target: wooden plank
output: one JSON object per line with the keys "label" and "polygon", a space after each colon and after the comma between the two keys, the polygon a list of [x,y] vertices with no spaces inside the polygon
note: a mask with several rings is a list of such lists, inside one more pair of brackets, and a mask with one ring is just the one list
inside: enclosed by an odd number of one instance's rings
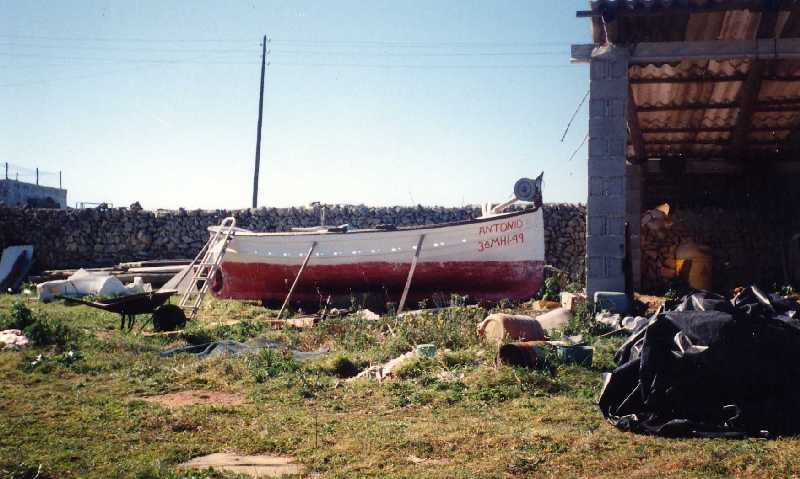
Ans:
{"label": "wooden plank", "polygon": [[[629,63],[634,64],[669,63],[685,60],[761,59],[800,59],[800,38],[782,38],[778,39],[693,41],[679,42],[643,42],[633,45]],[[592,44],[580,44],[571,46],[572,62],[577,63],[586,63],[602,52],[602,47]]]}
{"label": "wooden plank", "polygon": [[[763,7],[763,3],[759,0],[730,0],[725,2],[715,3],[708,2],[703,5],[690,5],[661,7],[641,8],[629,8],[622,6],[615,8],[612,13],[608,10],[604,12],[602,8],[594,10],[582,10],[576,11],[576,18],[595,18],[600,17],[605,14],[612,14],[621,17],[642,17],[665,16],[734,11],[739,10],[760,11]],[[794,11],[799,7],[787,3],[779,9]]]}
{"label": "wooden plank", "polygon": [[[635,84],[649,85],[652,84],[678,84],[701,83],[741,82],[747,79],[747,75],[731,75],[729,76],[722,76],[718,77],[708,76],[682,77],[656,78],[630,78],[628,83]],[[795,78],[800,81],[800,76]]]}
{"label": "wooden plank", "polygon": [[733,149],[737,151],[742,150],[748,139],[748,134],[752,123],[752,119],[761,86],[761,75],[765,67],[765,62],[756,60],[752,63],[747,79],[740,90],[738,102],[740,103],[739,111],[731,140]]}
{"label": "wooden plank", "polygon": [[738,108],[738,103],[734,102],[726,102],[724,103],[703,103],[687,104],[665,105],[654,105],[638,106],[637,111],[641,113],[670,111],[693,110],[720,109],[725,109]]}
{"label": "wooden plank", "polygon": [[[725,133],[733,131],[733,126],[729,127],[676,127],[642,128],[641,130],[643,134],[669,134],[692,133]],[[752,132],[766,132],[787,131],[792,129],[789,127],[751,127],[749,131]]]}
{"label": "wooden plank", "polygon": [[[740,106],[731,141],[734,154],[743,150],[748,141],[749,132],[752,125],[752,120],[761,87],[763,73],[769,67],[771,62],[760,60],[753,60],[750,67],[747,77],[740,90],[738,100]],[[778,15],[775,10],[762,11],[757,34],[758,39],[771,38],[781,34],[776,29]]]}
{"label": "wooden plank", "polygon": [[[632,84],[651,85],[668,84],[716,83],[737,82],[743,82],[747,80],[747,75],[739,74],[740,75],[718,76],[720,77],[706,76],[682,77],[654,78],[630,78],[629,81]],[[766,75],[762,74],[762,81],[781,82],[800,82],[800,76],[792,75]]]}
{"label": "wooden plank", "polygon": [[401,296],[400,302],[398,306],[397,315],[400,315],[403,311],[412,280],[419,257],[421,253],[423,243],[425,238],[425,234],[421,234],[418,241],[407,278],[403,292]]}
{"label": "wooden plank", "polygon": [[317,245],[315,240],[310,247],[293,282],[287,295],[277,317],[279,319],[281,318],[283,313],[286,308],[297,285],[306,267],[313,252]]}
{"label": "wooden plank", "polygon": [[[638,106],[636,110],[640,113],[671,111],[720,109],[736,109],[740,108],[739,102],[722,102],[720,103],[700,103],[686,104],[664,105],[652,105]],[[759,102],[754,105],[754,111],[765,112],[785,112],[800,111],[800,98],[794,98],[790,99],[786,99],[763,102]]]}
{"label": "wooden plank", "polygon": [[627,122],[629,134],[629,138],[633,147],[634,153],[633,162],[639,164],[646,158],[646,153],[643,135],[639,123],[638,114],[634,98],[632,87],[629,84],[628,89],[627,112]]}
{"label": "wooden plank", "polygon": [[[713,146],[732,147],[731,141],[725,140],[699,140],[689,139],[687,140],[665,140],[645,141],[645,146],[664,145],[704,145]],[[785,140],[766,141],[768,140],[760,140],[752,141],[747,141],[744,145],[761,146],[773,146],[782,144]]]}

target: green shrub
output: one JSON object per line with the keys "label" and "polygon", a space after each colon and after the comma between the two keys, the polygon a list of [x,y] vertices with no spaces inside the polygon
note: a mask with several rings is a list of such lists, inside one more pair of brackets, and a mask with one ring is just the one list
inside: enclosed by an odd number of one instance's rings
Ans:
{"label": "green shrub", "polygon": [[468,385],[467,396],[475,400],[487,402],[502,402],[520,397],[524,394],[541,395],[549,395],[555,393],[559,390],[559,385],[551,374],[546,371],[534,370],[523,368],[514,368],[506,366],[501,366],[497,368],[480,368],[473,371],[468,375],[465,381]]}
{"label": "green shrub", "polygon": [[23,301],[17,300],[12,304],[10,316],[1,320],[0,329],[20,329],[35,346],[55,346],[63,348],[77,340],[77,332],[58,319],[50,317],[44,313],[34,314],[32,310],[27,307]]}
{"label": "green shrub", "polygon": [[29,326],[34,322],[34,317],[32,312],[25,304],[22,300],[15,300],[12,305],[10,315],[9,317],[0,317],[0,329],[16,329],[23,330]]}
{"label": "green shrub", "polygon": [[416,356],[414,356],[404,361],[394,368],[393,372],[395,376],[401,379],[419,378],[429,374],[432,372],[436,365],[433,359]]}
{"label": "green shrub", "polygon": [[475,332],[475,328],[479,321],[483,319],[486,313],[484,309],[475,307],[469,307],[456,303],[449,308],[438,311],[418,313],[397,318],[393,328],[398,341],[402,341],[409,345],[414,345],[430,343],[435,344],[438,348],[463,349],[478,345],[479,339]]}
{"label": "green shrub", "polygon": [[477,354],[473,351],[469,350],[449,351],[443,351],[438,357],[438,359],[445,368],[451,368],[474,365],[478,365],[479,361]]}
{"label": "green shrub", "polygon": [[564,329],[563,334],[567,336],[576,335],[582,335],[587,341],[596,336],[610,331],[611,327],[603,323],[596,321],[594,313],[585,303],[581,302],[574,306],[572,317]]}
{"label": "green shrub", "polygon": [[250,369],[257,383],[264,383],[269,379],[296,372],[300,369],[300,365],[292,357],[290,353],[269,348],[266,348],[253,355],[250,355],[249,362]]}
{"label": "green shrub", "polygon": [[73,366],[84,358],[81,352],[71,350],[63,353],[52,355],[47,355],[43,353],[36,355],[32,353],[27,354],[19,364],[20,369],[26,372],[38,372],[47,374],[55,369],[72,369]]}
{"label": "green shrub", "polygon": [[348,378],[357,375],[359,371],[359,367],[348,357],[341,353],[338,353],[326,359],[321,365],[320,369],[327,374],[340,378]]}

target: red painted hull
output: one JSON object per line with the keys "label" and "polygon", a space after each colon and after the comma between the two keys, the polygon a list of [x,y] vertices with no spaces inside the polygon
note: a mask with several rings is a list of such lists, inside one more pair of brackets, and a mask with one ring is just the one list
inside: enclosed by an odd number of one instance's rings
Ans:
{"label": "red painted hull", "polygon": [[[498,262],[422,262],[417,265],[408,298],[409,305],[430,299],[439,294],[448,295],[452,294],[467,295],[471,301],[525,300],[537,293],[542,285],[544,262],[537,261]],[[293,294],[293,303],[318,304],[329,296],[341,300],[368,293],[382,296],[386,302],[399,302],[410,266],[408,263],[366,262],[341,265],[308,265]],[[268,302],[283,302],[300,266],[264,263],[227,261],[221,264],[221,276],[213,279],[210,290],[217,298],[232,299],[262,300]]]}

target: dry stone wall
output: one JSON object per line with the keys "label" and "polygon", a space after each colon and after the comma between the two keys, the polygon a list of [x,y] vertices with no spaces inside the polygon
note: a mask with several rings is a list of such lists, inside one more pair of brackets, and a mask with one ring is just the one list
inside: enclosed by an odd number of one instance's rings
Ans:
{"label": "dry stone wall", "polygon": [[[235,210],[170,210],[146,211],[134,208],[65,209],[60,210],[6,207],[0,205],[0,247],[16,244],[33,244],[35,248],[35,270],[105,266],[133,260],[192,258],[208,238],[207,226],[219,224],[225,216],[236,216],[237,226],[257,231],[284,231],[296,227],[318,226],[320,219],[320,208],[266,208]],[[547,263],[570,273],[575,280],[583,280],[585,247],[585,206],[572,204],[549,204],[544,206]],[[326,225],[348,224],[357,228],[373,227],[379,224],[407,226],[466,220],[481,215],[478,207],[451,208],[437,207],[371,207],[360,205],[345,205],[326,208]]]}

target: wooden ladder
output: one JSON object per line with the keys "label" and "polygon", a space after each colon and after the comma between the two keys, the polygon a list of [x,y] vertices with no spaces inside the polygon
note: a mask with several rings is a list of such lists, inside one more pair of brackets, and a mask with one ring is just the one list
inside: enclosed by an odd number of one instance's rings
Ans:
{"label": "wooden ladder", "polygon": [[227,217],[222,221],[208,241],[187,268],[184,274],[192,274],[191,281],[182,292],[178,306],[183,309],[187,320],[194,319],[201,305],[209,286],[209,283],[219,269],[228,244],[235,229],[235,218]]}

